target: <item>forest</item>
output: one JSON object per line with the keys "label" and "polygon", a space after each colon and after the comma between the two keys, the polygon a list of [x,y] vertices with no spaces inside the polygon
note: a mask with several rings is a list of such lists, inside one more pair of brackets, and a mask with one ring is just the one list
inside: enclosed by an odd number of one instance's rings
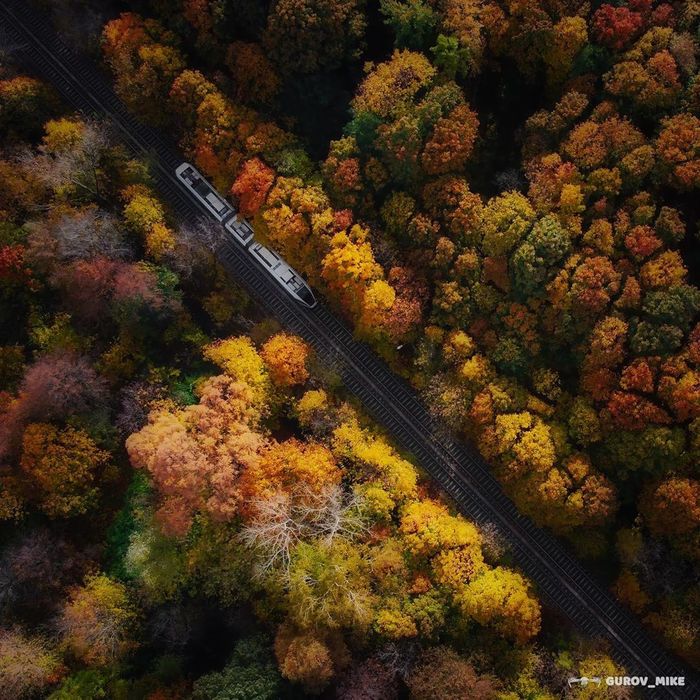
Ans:
{"label": "forest", "polygon": [[[520,511],[559,537],[669,651],[700,668],[700,105],[700,2],[533,0],[38,0],[62,37],[95,60],[133,115],[164,132],[254,226],[256,237],[281,253],[361,339],[420,391],[430,410],[456,435],[478,448]],[[216,262],[213,221],[183,226],[159,194],[150,163],[127,150],[110,122],[77,114],[0,40],[0,699],[272,700],[276,698],[542,700],[634,697],[630,688],[567,687],[567,678],[623,674],[605,640],[585,638],[542,600],[497,530],[472,523],[363,410],[333,367],[323,364],[309,344],[279,326]]]}

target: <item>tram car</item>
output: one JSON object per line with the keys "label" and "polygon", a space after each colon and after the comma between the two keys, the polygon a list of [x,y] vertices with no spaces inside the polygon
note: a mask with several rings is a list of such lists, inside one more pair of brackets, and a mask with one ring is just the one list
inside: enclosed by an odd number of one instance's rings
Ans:
{"label": "tram car", "polygon": [[237,243],[246,249],[249,255],[255,259],[269,275],[273,277],[289,294],[299,302],[309,308],[313,308],[317,302],[311,289],[299,273],[274,251],[254,240],[253,230],[248,222],[240,217],[226,199],[217,192],[200,172],[189,163],[182,163],[176,170],[177,177],[205,210],[220,222]]}

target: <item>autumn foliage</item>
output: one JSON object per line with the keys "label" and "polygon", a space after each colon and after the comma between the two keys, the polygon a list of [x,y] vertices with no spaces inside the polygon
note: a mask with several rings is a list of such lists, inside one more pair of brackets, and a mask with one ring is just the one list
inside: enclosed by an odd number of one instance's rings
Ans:
{"label": "autumn foliage", "polygon": [[[673,653],[700,664],[700,607],[695,574],[700,556],[700,298],[695,251],[700,177],[700,82],[697,5],[636,0],[578,5],[534,0],[383,0],[370,6],[356,0],[160,0],[134,4],[97,30],[100,5],[83,14],[60,4],[74,43],[98,50],[126,110],[164,132],[251,224],[256,235],[302,273],[319,297],[397,372],[420,390],[436,421],[479,449],[515,506],[608,576],[611,589]],[[100,119],[72,114],[43,81],[24,73],[11,41],[0,65],[0,507],[5,533],[0,551],[0,687],[14,697],[272,698],[330,693],[342,698],[558,698],[566,677],[624,674],[600,647],[557,622],[556,645],[536,595],[494,526],[470,522],[366,416],[341,385],[342,367],[325,367],[307,342],[273,323],[213,255],[224,233],[206,219],[183,226],[160,193],[151,160],[135,157]],[[211,636],[224,657],[199,656]],[[263,633],[239,638],[239,613],[248,626]],[[572,693],[591,698],[602,692],[591,684]]]}
{"label": "autumn foliage", "polygon": [[348,664],[347,634],[370,632],[388,640],[432,638],[451,613],[496,630],[514,643],[524,644],[539,632],[540,608],[525,579],[509,569],[491,566],[485,561],[479,529],[438,501],[420,496],[416,469],[373,429],[360,426],[360,417],[349,405],[338,403],[325,392],[309,390],[298,399],[288,395],[309,435],[276,440],[269,432],[251,384],[264,386],[268,372],[272,382],[287,389],[307,383],[310,375],[290,359],[307,348],[299,338],[283,333],[271,336],[258,352],[246,338],[229,338],[204,351],[227,372],[207,380],[198,389],[199,402],[184,409],[152,411],[147,425],[126,440],[131,464],[150,473],[156,492],[158,526],[167,537],[176,537],[188,548],[195,547],[202,518],[217,529],[242,527],[241,540],[247,547],[254,584],[271,606],[284,613],[288,621],[278,632],[274,648],[282,675],[315,693],[326,687]]}

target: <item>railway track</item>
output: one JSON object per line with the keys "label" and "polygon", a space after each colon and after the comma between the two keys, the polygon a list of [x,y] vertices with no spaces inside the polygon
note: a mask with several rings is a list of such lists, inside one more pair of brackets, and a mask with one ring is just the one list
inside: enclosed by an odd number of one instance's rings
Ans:
{"label": "railway track", "polygon": [[[517,512],[477,451],[452,439],[431,415],[410,386],[396,375],[365,345],[354,340],[351,331],[320,301],[314,309],[307,309],[294,301],[234,242],[223,241],[215,253],[226,270],[254,296],[283,325],[312,343],[321,358],[339,368],[346,386],[360,399],[369,413],[393,435],[399,445],[414,455],[424,470],[446,491],[466,516],[481,524],[494,524],[507,541],[520,568],[537,585],[539,594],[550,604],[562,611],[584,633],[609,639],[614,657],[632,674],[649,677],[651,685],[657,676],[685,676],[685,688],[657,687],[648,697],[700,700],[700,682],[683,664],[650,638],[635,617],[616,602],[607,590],[554,537]],[[175,168],[184,160],[172,143],[157,131],[138,122],[114,94],[109,83],[90,60],[65,47],[44,17],[23,0],[0,0],[0,23],[20,47],[20,58],[54,87],[68,103],[84,114],[110,118],[127,147],[150,161],[158,189],[183,223],[200,218],[203,212],[175,176]]]}

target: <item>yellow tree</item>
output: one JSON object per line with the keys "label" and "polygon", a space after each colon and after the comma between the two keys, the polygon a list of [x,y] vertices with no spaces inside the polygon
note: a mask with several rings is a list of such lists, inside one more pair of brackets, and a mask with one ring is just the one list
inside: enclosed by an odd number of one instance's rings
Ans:
{"label": "yellow tree", "polygon": [[391,505],[389,511],[396,505],[415,497],[417,486],[417,475],[415,467],[408,461],[400,457],[384,439],[362,428],[354,417],[342,423],[334,430],[331,445],[334,454],[357,474],[357,481],[373,486],[374,498]]}
{"label": "yellow tree", "polygon": [[371,283],[364,294],[359,318],[356,325],[358,333],[365,338],[377,338],[390,318],[390,313],[396,301],[396,293],[392,286],[384,279],[380,279]]}
{"label": "yellow tree", "polygon": [[611,482],[603,475],[593,471],[589,460],[586,456],[579,454],[567,458],[561,467],[552,468],[548,472],[532,474],[515,488],[514,498],[519,508],[540,524],[549,526],[559,533],[570,533],[574,536],[576,528],[600,526],[609,521],[617,507],[616,491]]}
{"label": "yellow tree", "polygon": [[481,539],[478,531],[474,525],[459,516],[452,516],[443,504],[430,500],[422,500],[410,503],[403,508],[399,530],[408,549],[414,556],[425,556],[429,557],[448,549],[469,546],[480,547]]}
{"label": "yellow tree", "polygon": [[170,89],[169,98],[170,104],[174,111],[182,122],[182,126],[188,129],[193,129],[197,121],[197,110],[206,96],[216,92],[216,86],[205,78],[199,71],[191,70],[184,70],[175,79]]}
{"label": "yellow tree", "polygon": [[269,374],[265,363],[256,350],[249,338],[245,336],[240,336],[221,340],[206,346],[203,351],[204,357],[214,363],[233,379],[245,383],[253,392],[256,404],[262,411],[271,395],[271,387]]}
{"label": "yellow tree", "polygon": [[436,74],[436,70],[425,56],[419,53],[408,51],[395,51],[390,60],[378,65],[363,81],[352,104],[353,109],[356,113],[369,111],[383,118],[393,116],[400,107],[410,103],[420,90],[428,86]]}
{"label": "yellow tree", "polygon": [[481,224],[482,244],[485,254],[492,256],[508,255],[529,232],[536,218],[535,212],[527,198],[516,191],[510,191],[492,198],[483,209]]}
{"label": "yellow tree", "polygon": [[[602,653],[590,653],[580,660],[577,667],[577,675],[581,677],[599,677],[606,678],[610,676],[617,676],[618,677],[626,675],[626,670],[613,661],[610,657]],[[610,697],[610,688],[603,684],[599,685],[590,683],[585,687],[580,687],[576,692],[574,696],[577,700],[603,700]]]}
{"label": "yellow tree", "polygon": [[349,628],[358,632],[365,632],[371,620],[375,601],[370,586],[370,571],[359,546],[337,538],[330,544],[315,542],[301,542],[292,554],[286,603],[292,621],[302,629],[330,629]]}
{"label": "yellow tree", "polygon": [[300,270],[306,273],[312,282],[316,282],[320,279],[318,261],[328,251],[328,239],[335,228],[334,214],[324,190],[315,185],[305,185],[300,178],[278,177],[268,194],[265,204],[257,220],[259,224],[258,231],[288,260]]}
{"label": "yellow tree", "polygon": [[166,254],[174,250],[176,244],[174,232],[167,226],[163,206],[150,189],[143,185],[134,185],[124,189],[121,194],[124,204],[123,213],[124,219],[131,230],[141,237],[145,243],[147,251],[154,259],[159,260]]}
{"label": "yellow tree", "polygon": [[295,413],[303,429],[313,429],[314,426],[321,424],[329,413],[329,403],[328,394],[322,389],[306,391],[296,404]]}
{"label": "yellow tree", "polygon": [[60,615],[58,624],[66,644],[73,654],[84,663],[98,665],[107,665],[115,662],[136,645],[132,637],[137,618],[137,612],[129,598],[126,586],[102,574],[89,577],[83,586],[74,590],[71,594]]}
{"label": "yellow tree", "polygon": [[402,509],[399,530],[402,536],[402,541],[413,556],[427,558],[434,580],[438,585],[454,592],[460,591],[465,584],[479,575],[487,568],[483,560],[480,534],[475,526],[460,516],[452,516],[442,504],[429,500],[411,502]]}
{"label": "yellow tree", "polygon": [[119,17],[109,22],[103,30],[102,45],[105,56],[115,76],[117,94],[138,114],[154,123],[163,124],[167,113],[162,108],[174,80],[184,67],[184,60],[179,50],[174,47],[175,36],[153,20],[145,20],[135,13],[124,13]]}
{"label": "yellow tree", "polygon": [[540,606],[536,599],[531,595],[527,581],[519,574],[501,567],[497,567],[485,572],[467,585],[458,597],[458,602],[464,613],[483,625],[492,626],[497,632],[519,644],[524,644],[539,633],[541,623]]}
{"label": "yellow tree", "polygon": [[330,241],[330,250],[323,259],[321,265],[322,278],[332,292],[340,302],[344,310],[356,319],[361,311],[365,294],[369,286],[382,277],[382,269],[375,259],[366,231],[356,225],[348,232],[341,232],[334,235]]}
{"label": "yellow tree", "polygon": [[480,444],[485,455],[499,460],[504,480],[513,480],[533,472],[544,473],[554,466],[556,456],[554,444],[549,427],[538,417],[528,412],[498,415],[494,425],[487,428],[482,435]]}

